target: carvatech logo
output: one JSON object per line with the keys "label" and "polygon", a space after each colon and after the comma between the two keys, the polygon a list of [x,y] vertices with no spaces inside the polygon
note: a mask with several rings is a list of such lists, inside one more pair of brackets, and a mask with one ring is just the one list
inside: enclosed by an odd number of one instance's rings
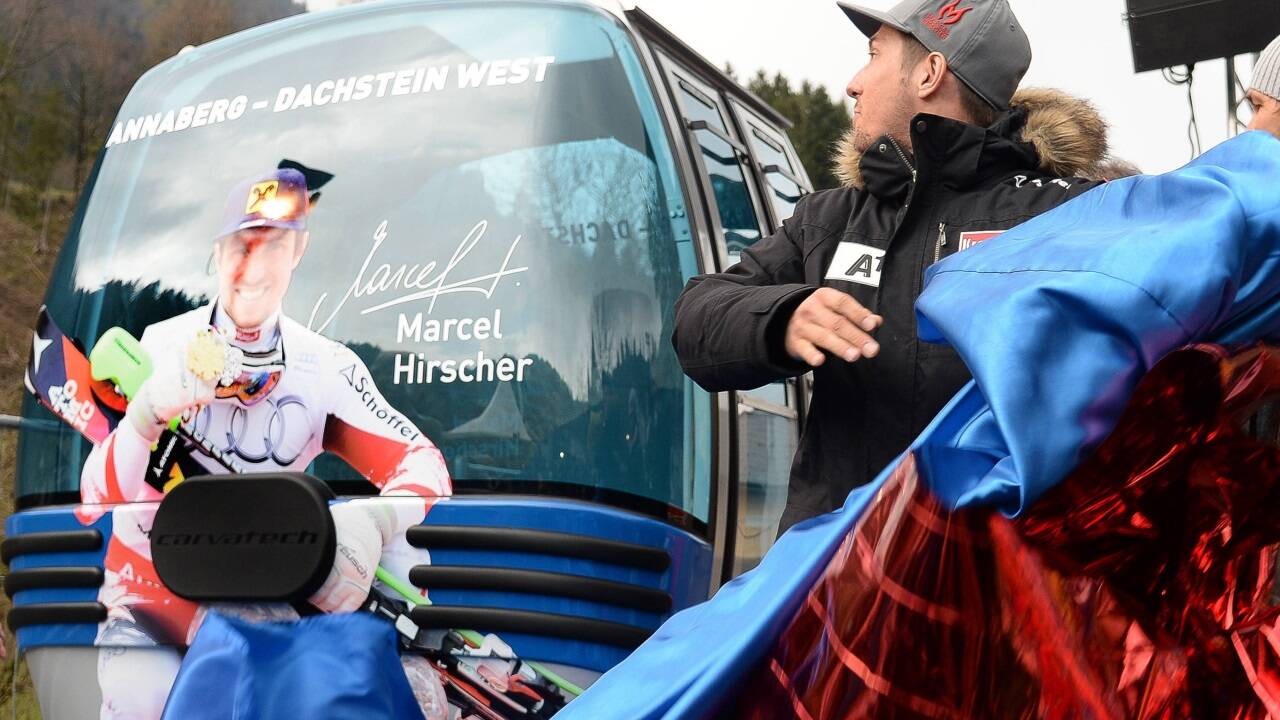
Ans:
{"label": "carvatech logo", "polygon": [[154,544],[162,546],[257,546],[280,545],[313,545],[319,543],[319,537],[316,533],[309,531],[277,532],[263,532],[250,531],[239,533],[169,533],[152,535]]}

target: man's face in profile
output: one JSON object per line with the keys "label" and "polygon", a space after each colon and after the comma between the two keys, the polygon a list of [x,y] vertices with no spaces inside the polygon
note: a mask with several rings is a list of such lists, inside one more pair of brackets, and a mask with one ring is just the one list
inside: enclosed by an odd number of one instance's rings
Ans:
{"label": "man's face in profile", "polygon": [[258,327],[280,309],[294,270],[302,256],[306,241],[306,234],[291,229],[264,227],[241,230],[216,241],[214,257],[219,279],[219,295],[223,308],[238,326],[248,328]]}
{"label": "man's face in profile", "polygon": [[876,138],[888,134],[902,141],[907,141],[910,120],[914,116],[912,100],[908,91],[908,68],[904,68],[906,35],[883,25],[870,40],[868,63],[852,78],[846,89],[846,94],[856,100],[852,122],[856,149],[865,151]]}
{"label": "man's face in profile", "polygon": [[1247,127],[1250,130],[1264,130],[1280,139],[1280,101],[1255,89],[1250,89],[1246,96],[1253,111],[1253,116]]}

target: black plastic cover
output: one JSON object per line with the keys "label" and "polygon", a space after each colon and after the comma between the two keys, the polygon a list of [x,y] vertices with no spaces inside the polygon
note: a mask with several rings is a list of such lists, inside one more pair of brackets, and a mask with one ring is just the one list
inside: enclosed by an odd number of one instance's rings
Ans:
{"label": "black plastic cover", "polygon": [[336,531],[327,505],[333,494],[320,480],[303,473],[266,473],[262,474],[208,475],[189,478],[169,491],[156,513],[150,540],[155,569],[163,583],[178,596],[197,601],[303,602],[321,586],[333,564]]}

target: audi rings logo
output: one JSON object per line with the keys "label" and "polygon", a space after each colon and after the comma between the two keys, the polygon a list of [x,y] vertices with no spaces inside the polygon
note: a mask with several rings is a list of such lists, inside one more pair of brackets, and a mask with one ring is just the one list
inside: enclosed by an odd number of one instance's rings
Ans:
{"label": "audi rings logo", "polygon": [[[296,394],[278,398],[272,397],[248,410],[238,405],[231,408],[226,420],[225,433],[226,450],[247,462],[256,464],[270,461],[281,467],[289,466],[297,460],[315,435],[304,402]],[[214,437],[213,432],[206,435]]]}

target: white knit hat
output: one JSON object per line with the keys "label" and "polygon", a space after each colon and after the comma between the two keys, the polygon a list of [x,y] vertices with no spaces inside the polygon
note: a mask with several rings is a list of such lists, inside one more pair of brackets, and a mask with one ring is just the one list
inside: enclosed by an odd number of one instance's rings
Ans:
{"label": "white knit hat", "polygon": [[1251,88],[1276,99],[1280,99],[1280,37],[1276,37],[1262,52],[1253,68]]}

